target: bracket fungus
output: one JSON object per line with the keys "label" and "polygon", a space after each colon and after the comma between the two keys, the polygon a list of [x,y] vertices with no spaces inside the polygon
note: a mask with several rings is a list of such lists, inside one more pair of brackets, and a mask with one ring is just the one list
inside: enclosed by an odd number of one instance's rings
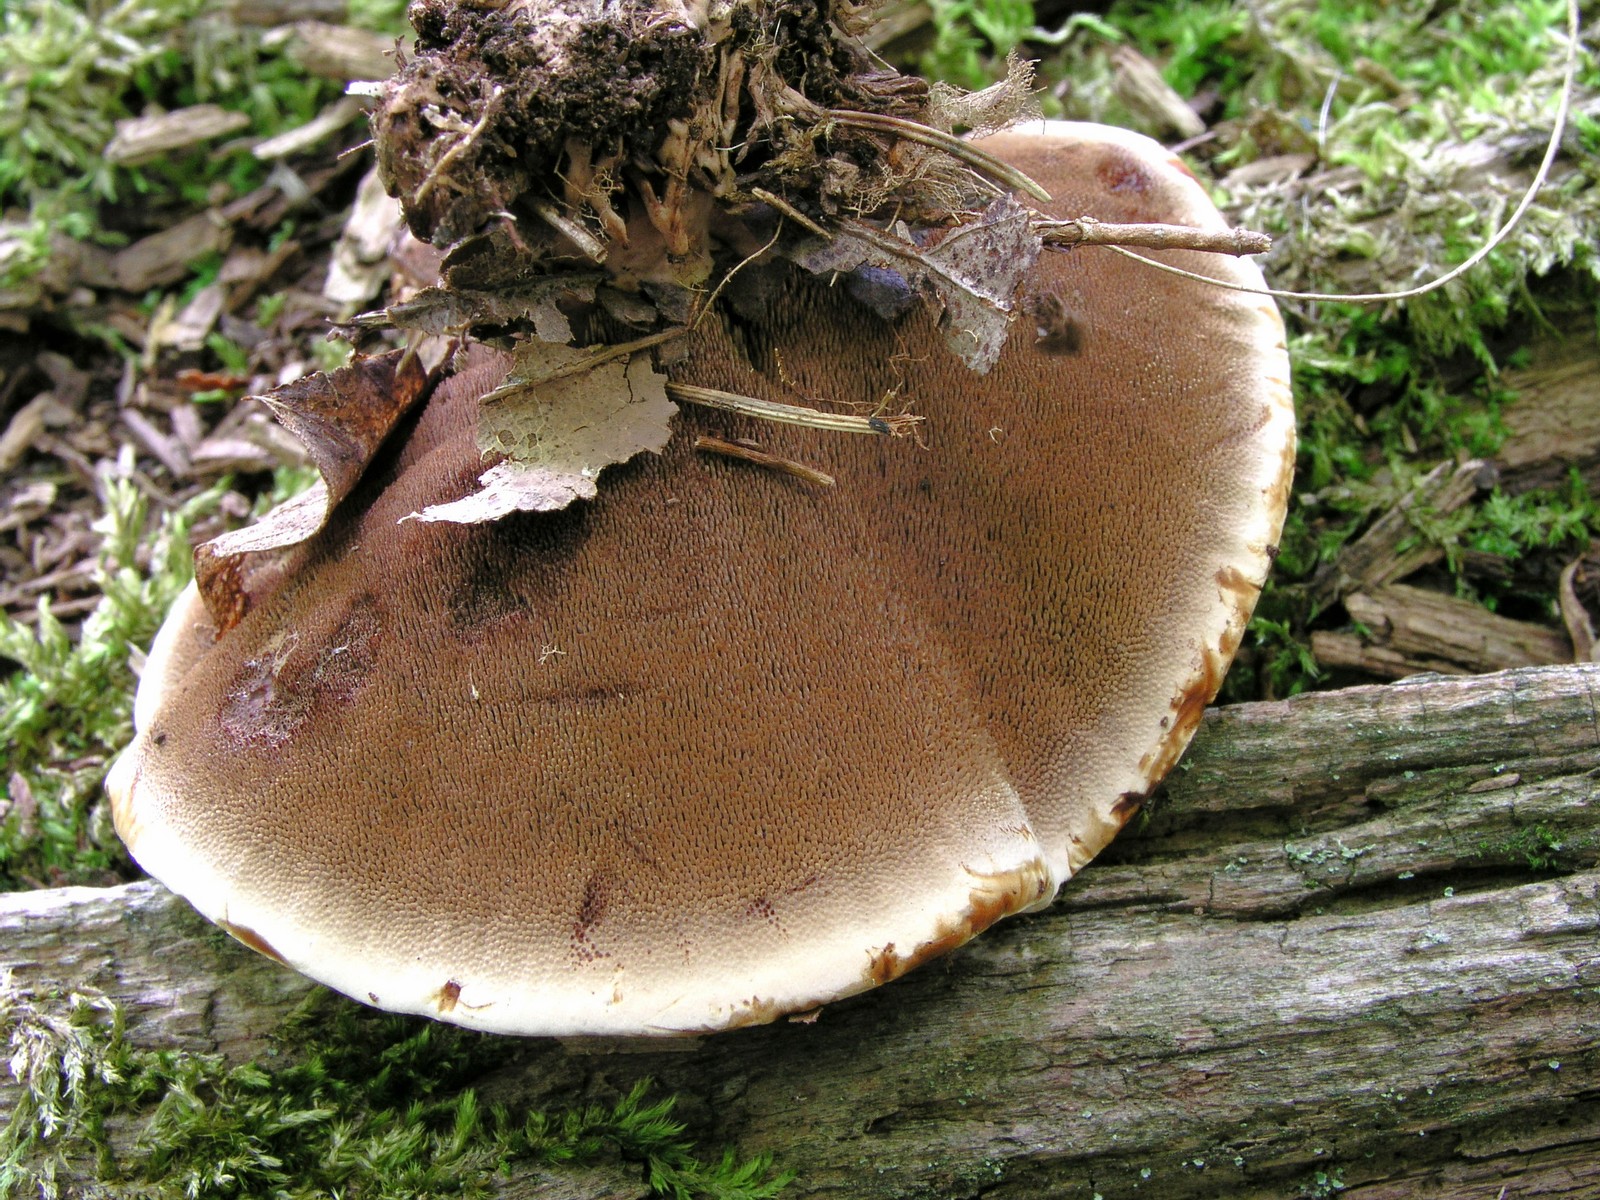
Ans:
{"label": "bracket fungus", "polygon": [[[934,306],[893,301],[914,285],[860,244],[748,259],[756,266],[651,366],[628,372],[630,396],[664,423],[660,384],[781,402],[824,395],[863,410],[898,394],[925,419],[917,440],[830,435],[710,409],[676,414],[674,430],[579,471],[606,474],[583,504],[493,504],[492,520],[414,519],[461,502],[485,468],[483,397],[504,394],[526,364],[501,345],[475,345],[432,380],[396,352],[303,389],[293,405],[328,486],[287,518],[200,550],[198,576],[158,635],[136,701],[136,736],[108,780],[116,826],[142,866],[251,946],[366,1003],[521,1034],[676,1034],[727,1029],[812,1009],[893,979],[1010,914],[1039,909],[1118,832],[1183,750],[1235,651],[1272,558],[1287,498],[1295,437],[1282,323],[1270,300],[1168,276],[1096,245],[1032,256],[1019,268],[1015,312],[980,373],[951,348],[961,334]],[[1100,126],[1034,122],[981,139],[981,150],[1046,188],[1054,216],[1225,229],[1202,187],[1156,142]],[[697,450],[683,427],[833,476],[832,488]],[[1251,264],[1180,249],[1158,256],[1228,282],[1260,285]],[[562,302],[560,323],[600,309],[588,284]],[[370,461],[356,473],[337,454],[357,443]]]}

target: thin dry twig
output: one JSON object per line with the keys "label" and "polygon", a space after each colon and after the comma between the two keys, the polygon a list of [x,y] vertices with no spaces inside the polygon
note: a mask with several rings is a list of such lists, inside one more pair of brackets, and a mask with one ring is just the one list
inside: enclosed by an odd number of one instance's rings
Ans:
{"label": "thin dry twig", "polygon": [[781,197],[763,188],[753,187],[750,194],[774,208],[813,234],[830,240],[832,235],[823,227],[794,207]]}
{"label": "thin dry twig", "polygon": [[837,481],[834,476],[785,457],[770,454],[742,444],[704,435],[695,437],[694,446],[696,450],[717,454],[776,470],[822,486],[835,486]]}
{"label": "thin dry twig", "polygon": [[867,417],[838,413],[754,398],[720,390],[670,382],[665,385],[667,395],[682,402],[795,426],[851,433],[903,436],[924,420],[922,416],[908,413]]}
{"label": "thin dry twig", "polygon": [[1266,253],[1272,245],[1269,235],[1245,229],[1208,230],[1169,224],[1130,224],[1103,222],[1088,216],[1067,220],[1039,219],[1033,223],[1045,246],[1062,249],[1080,245],[1133,246],[1148,249],[1188,249],[1239,256]]}
{"label": "thin dry twig", "polygon": [[579,248],[581,252],[597,264],[603,264],[607,255],[607,247],[580,225],[560,213],[550,204],[541,202],[533,205],[534,212],[543,220]]}

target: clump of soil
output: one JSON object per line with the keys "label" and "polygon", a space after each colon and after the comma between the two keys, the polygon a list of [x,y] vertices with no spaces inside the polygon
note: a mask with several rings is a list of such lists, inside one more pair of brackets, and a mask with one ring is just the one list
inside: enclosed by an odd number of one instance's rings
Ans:
{"label": "clump of soil", "polygon": [[[717,306],[758,321],[763,290],[796,269],[840,279],[866,308],[889,320],[919,300],[938,314],[954,353],[981,372],[999,357],[1024,271],[1036,260],[1045,234],[1013,191],[1044,192],[956,132],[998,130],[1029,111],[1031,69],[1015,62],[1005,81],[972,95],[898,74],[875,58],[861,39],[873,14],[847,0],[517,0],[489,3],[416,0],[408,14],[419,32],[415,52],[383,88],[372,120],[380,180],[399,199],[410,233],[439,251],[439,282],[343,326],[353,341],[387,327],[407,332],[411,349],[359,361],[309,388],[281,389],[268,400],[304,440],[322,476],[323,491],[278,510],[249,532],[201,547],[202,593],[222,628],[250,606],[252,579],[279,577],[340,495],[349,448],[375,449],[369,431],[397,419],[463,357],[461,342],[484,342],[500,352],[501,378],[480,398],[478,439],[484,468],[473,490],[411,515],[417,520],[479,523],[520,511],[548,511],[596,494],[593,479],[608,465],[665,445],[677,400],[750,412],[763,402],[725,393],[688,395],[665,375],[676,341]],[[790,419],[835,428],[849,420],[890,436],[910,429],[910,414],[857,417],[771,403]],[[435,368],[401,397],[392,385],[416,354]]]}
{"label": "clump of soil", "polygon": [[646,284],[696,288],[713,274],[717,245],[761,245],[777,212],[800,234],[848,218],[869,219],[891,213],[914,228],[956,225],[985,207],[1002,190],[986,177],[983,156],[949,136],[956,128],[999,128],[1026,112],[1030,73],[1019,66],[1003,84],[970,97],[888,69],[859,40],[872,18],[867,8],[834,0],[735,0],[685,4],[675,0],[519,0],[498,9],[438,0],[416,0],[409,13],[419,32],[417,53],[387,86],[373,121],[381,171],[415,235],[449,252],[480,236],[492,237],[502,282],[560,270],[576,258],[634,289]]}

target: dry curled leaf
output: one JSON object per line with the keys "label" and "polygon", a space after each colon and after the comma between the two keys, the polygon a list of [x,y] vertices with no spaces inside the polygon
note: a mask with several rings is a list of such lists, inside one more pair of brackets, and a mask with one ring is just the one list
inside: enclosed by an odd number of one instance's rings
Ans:
{"label": "dry curled leaf", "polygon": [[532,340],[519,346],[514,356],[504,356],[508,370],[505,382],[483,397],[478,438],[480,450],[496,460],[479,478],[479,490],[458,500],[429,506],[412,515],[417,519],[468,524],[491,521],[517,511],[553,511],[597,494],[596,479],[603,468],[646,451],[660,453],[670,435],[670,419],[678,410],[665,393],[666,376],[656,373],[647,354],[616,357],[568,374],[590,354],[583,351]]}
{"label": "dry curled leaf", "polygon": [[301,441],[321,478],[307,491],[282,504],[253,525],[221,535],[195,548],[196,584],[220,634],[232,628],[287,573],[293,548],[321,529],[336,505],[352,490],[399,419],[426,393],[427,372],[415,356],[399,350],[376,356],[359,358],[330,374],[315,374],[278,388],[260,398],[285,428]]}

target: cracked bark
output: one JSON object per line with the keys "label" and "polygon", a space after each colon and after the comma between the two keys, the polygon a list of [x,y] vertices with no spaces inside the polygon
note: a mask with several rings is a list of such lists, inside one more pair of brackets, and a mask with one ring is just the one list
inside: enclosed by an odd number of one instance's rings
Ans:
{"label": "cracked bark", "polygon": [[[680,1113],[706,1145],[770,1151],[801,1175],[787,1195],[845,1197],[1258,1197],[1595,1196],[1600,1190],[1600,806],[1593,801],[1600,762],[1599,667],[1561,666],[1472,677],[1432,677],[1210,711],[1193,747],[1143,821],[1071,884],[1049,912],[1004,923],[960,951],[874,993],[828,1008],[813,1025],[785,1024],[681,1043],[507,1040],[506,1064],[480,1082],[487,1101],[560,1106],[611,1096],[646,1074],[680,1095]],[[125,1003],[134,1041],[249,1057],[310,985],[227,940],[155,884],[0,896],[0,958],[27,988],[96,986]],[[515,1195],[640,1196],[625,1167],[558,1182],[527,1172],[506,1184]]]}

